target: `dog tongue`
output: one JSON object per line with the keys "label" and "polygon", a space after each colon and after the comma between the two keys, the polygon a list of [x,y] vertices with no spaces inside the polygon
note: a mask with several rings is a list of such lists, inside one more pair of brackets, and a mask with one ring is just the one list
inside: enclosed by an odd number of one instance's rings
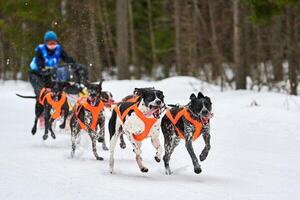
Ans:
{"label": "dog tongue", "polygon": [[159,108],[155,108],[153,109],[152,109],[144,113],[145,116],[148,117],[152,116],[153,114],[159,111]]}
{"label": "dog tongue", "polygon": [[213,117],[213,113],[212,112],[209,116],[205,117],[201,117],[201,121],[205,124],[209,123],[209,120]]}

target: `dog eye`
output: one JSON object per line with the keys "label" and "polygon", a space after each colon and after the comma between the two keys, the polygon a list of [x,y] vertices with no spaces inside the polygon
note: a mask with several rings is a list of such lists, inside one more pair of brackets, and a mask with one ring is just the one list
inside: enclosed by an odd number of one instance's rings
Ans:
{"label": "dog eye", "polygon": [[205,107],[209,108],[210,106],[211,108],[211,103],[210,102],[206,102],[204,103]]}
{"label": "dog eye", "polygon": [[158,98],[164,98],[164,95],[162,93],[158,93],[157,97],[158,95]]}
{"label": "dog eye", "polygon": [[149,101],[153,101],[155,98],[155,96],[153,95],[151,95],[147,97],[148,102]]}

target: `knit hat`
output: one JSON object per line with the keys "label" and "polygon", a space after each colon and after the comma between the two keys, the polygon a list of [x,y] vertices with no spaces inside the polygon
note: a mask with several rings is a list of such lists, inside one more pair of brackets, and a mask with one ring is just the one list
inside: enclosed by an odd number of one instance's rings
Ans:
{"label": "knit hat", "polygon": [[45,42],[50,41],[56,41],[58,38],[55,32],[51,31],[47,31],[49,32],[46,32],[44,36],[44,40]]}

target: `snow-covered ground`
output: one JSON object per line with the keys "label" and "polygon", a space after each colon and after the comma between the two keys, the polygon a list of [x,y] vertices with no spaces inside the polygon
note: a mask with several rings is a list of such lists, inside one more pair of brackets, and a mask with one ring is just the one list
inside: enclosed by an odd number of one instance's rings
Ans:
{"label": "snow-covered ground", "polygon": [[[128,141],[126,150],[117,149],[115,165],[116,174],[110,175],[108,168],[108,161],[109,153],[102,151],[99,144],[98,150],[105,160],[101,162],[95,160],[92,154],[89,138],[83,133],[82,144],[74,159],[70,159],[70,139],[69,132],[63,132],[57,133],[57,139],[53,141],[50,137],[46,142],[42,142],[42,129],[33,137],[30,132],[34,116],[34,100],[17,98],[14,93],[32,94],[32,89],[28,83],[8,81],[0,84],[0,200],[24,199],[37,200],[70,199],[82,199],[86,200],[105,199],[141,199],[145,200],[162,199],[203,199],[207,200],[230,199],[260,199],[264,200],[268,199],[300,199],[300,133],[299,129],[300,109],[300,98],[275,93],[243,91],[229,91],[221,93],[218,88],[189,77],[176,77],[156,82],[136,81],[112,81],[104,82],[103,88],[112,92],[117,101],[133,91],[134,87],[153,86],[164,91],[167,103],[187,103],[190,93],[199,89],[212,98],[215,117],[211,121],[212,148],[207,160],[201,163],[202,171],[200,175],[194,174],[191,160],[186,150],[183,141],[176,149],[171,160],[171,167],[174,172],[171,176],[164,175],[163,162],[158,164],[153,160],[154,152],[149,140],[145,141],[142,148],[144,160],[150,171],[146,174],[141,173],[138,169],[132,149]],[[200,139],[193,143],[198,156],[203,148],[203,141]],[[249,106],[254,99],[260,106]]]}

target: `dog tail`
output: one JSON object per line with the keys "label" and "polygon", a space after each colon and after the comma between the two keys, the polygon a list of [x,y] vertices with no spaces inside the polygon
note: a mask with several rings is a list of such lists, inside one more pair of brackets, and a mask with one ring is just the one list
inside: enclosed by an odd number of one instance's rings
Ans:
{"label": "dog tail", "polygon": [[115,133],[116,131],[116,121],[117,115],[114,109],[111,116],[111,117],[109,121],[109,126],[110,140]]}
{"label": "dog tail", "polygon": [[16,96],[23,98],[25,98],[36,99],[38,97],[36,96],[27,96],[21,95],[17,93],[16,92]]}

